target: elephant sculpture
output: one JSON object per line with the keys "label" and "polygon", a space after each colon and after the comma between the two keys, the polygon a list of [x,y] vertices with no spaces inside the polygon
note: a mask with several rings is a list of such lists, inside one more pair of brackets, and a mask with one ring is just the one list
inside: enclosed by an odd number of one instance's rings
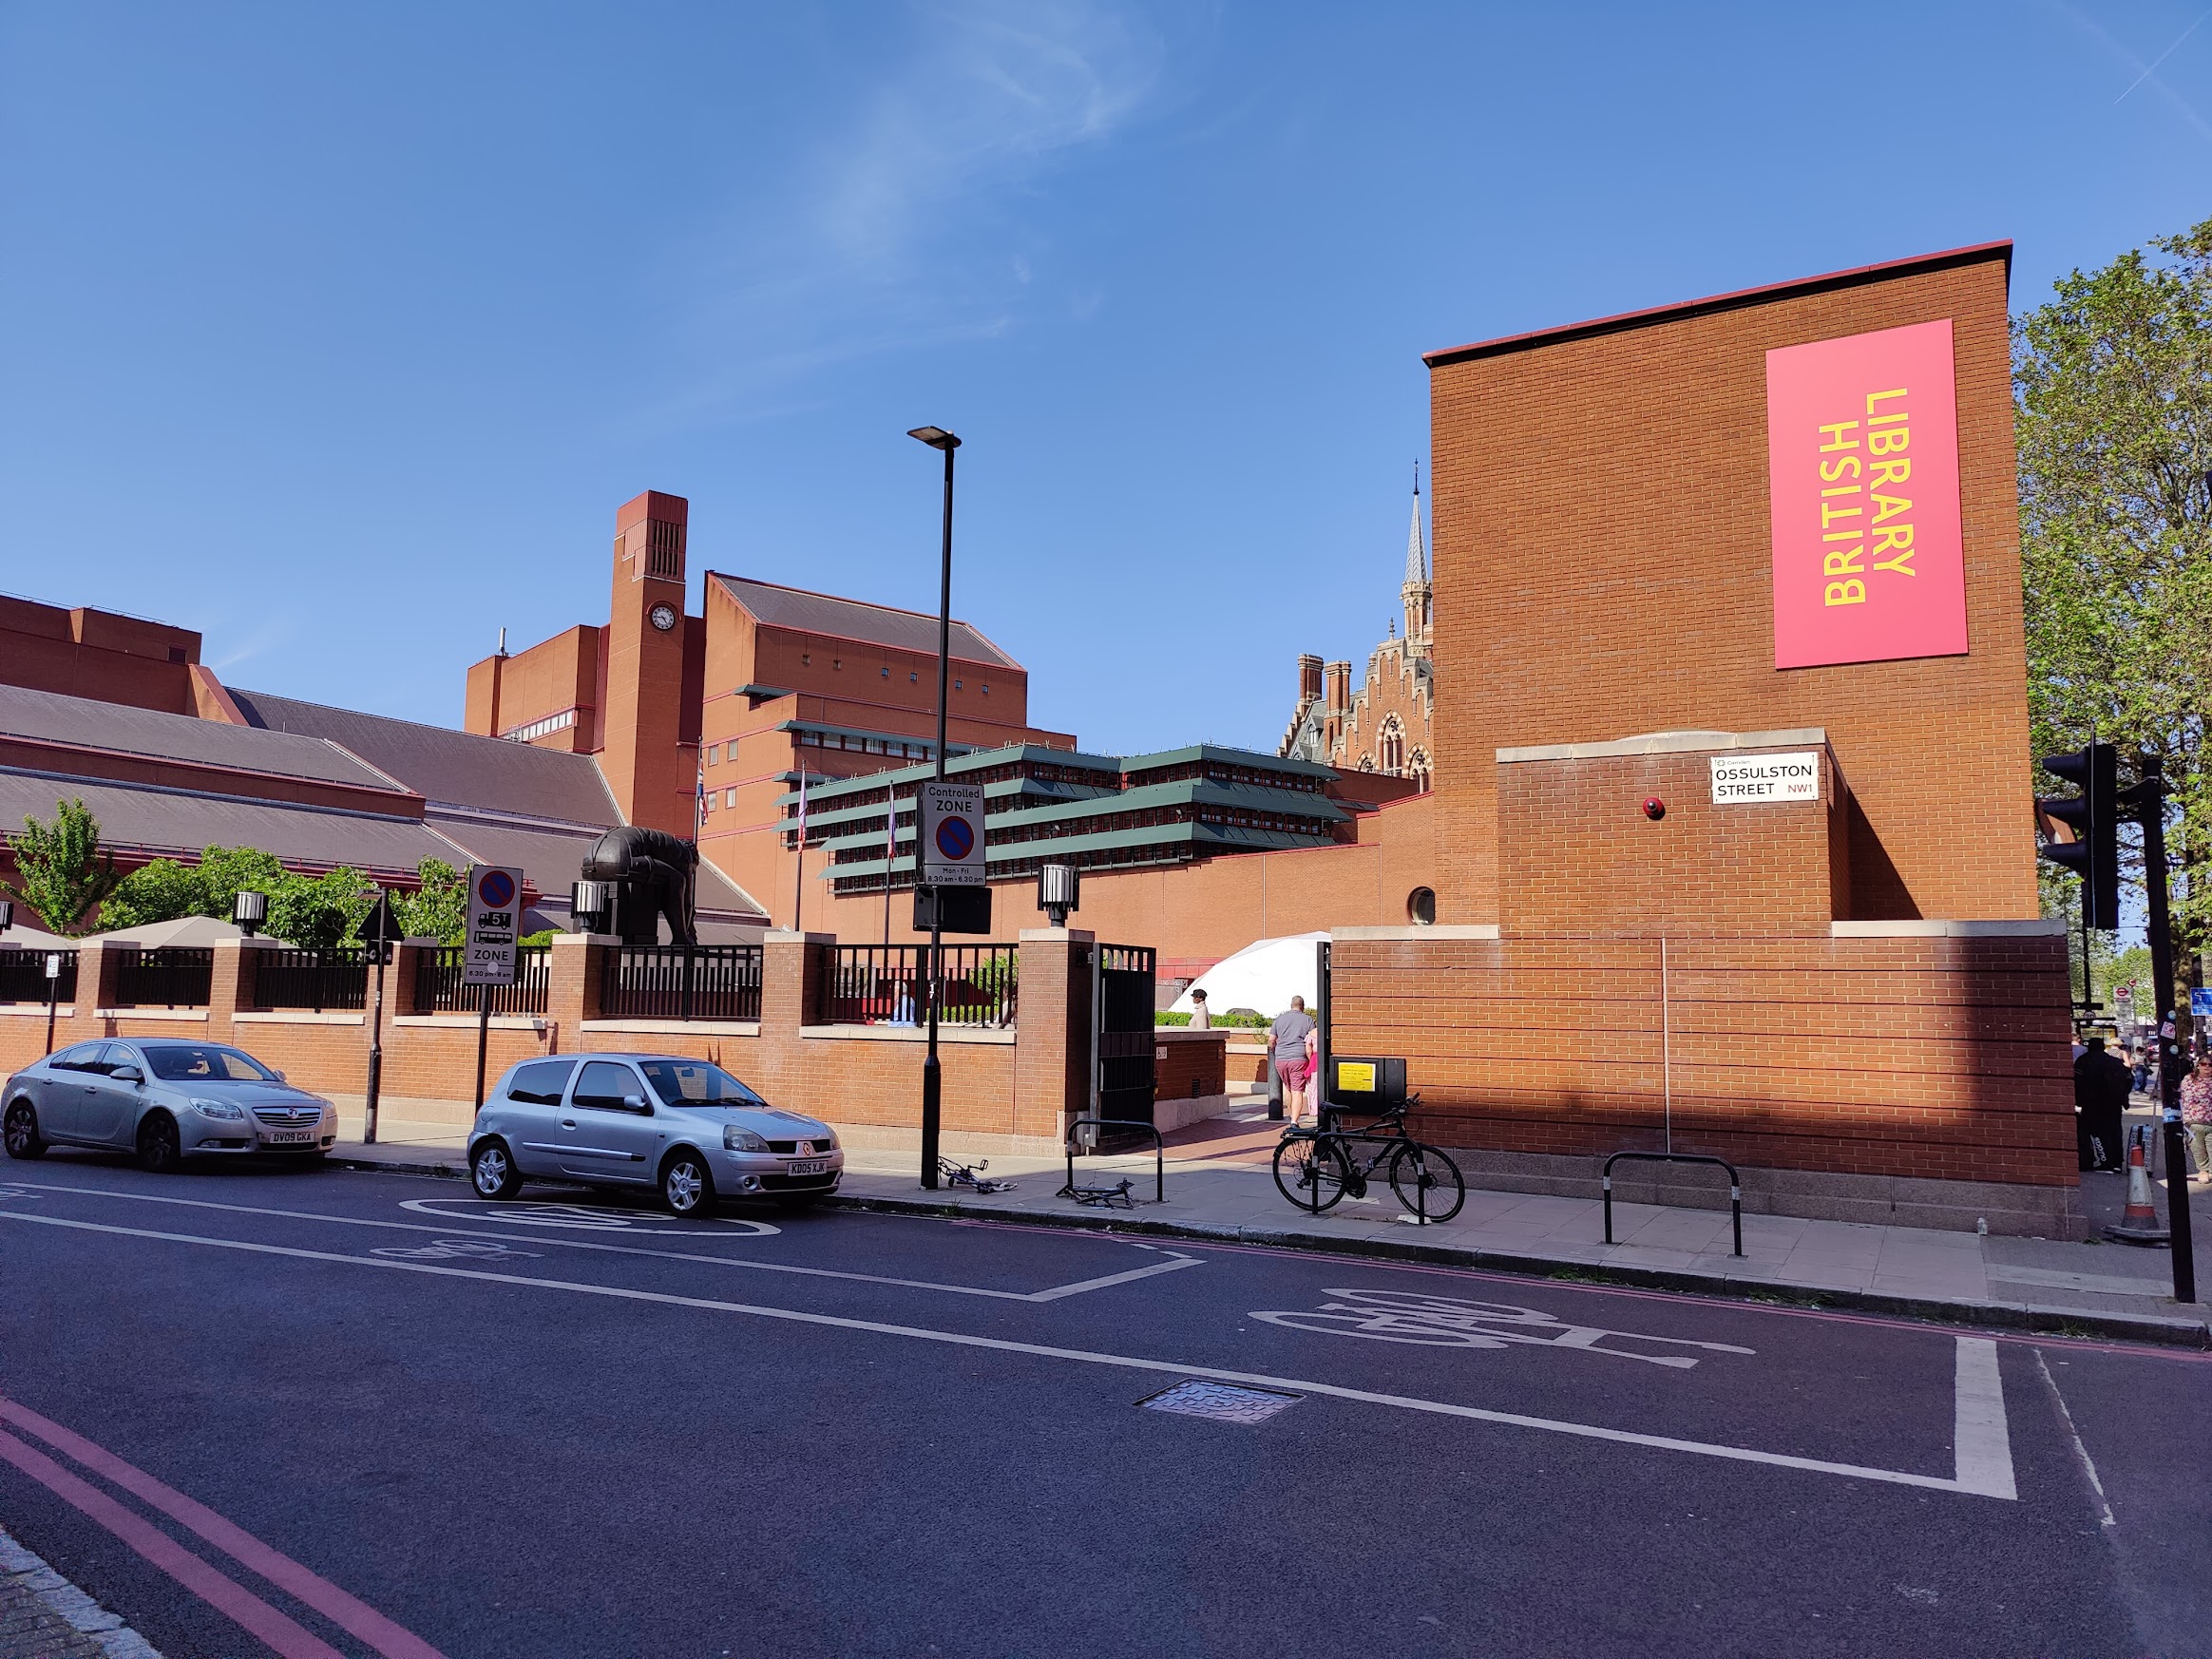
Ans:
{"label": "elephant sculpture", "polygon": [[614,884],[618,895],[613,928],[628,945],[658,944],[658,922],[667,920],[674,944],[696,944],[696,885],[698,855],[696,844],[660,830],[625,825],[606,831],[585,855],[581,874],[584,879]]}

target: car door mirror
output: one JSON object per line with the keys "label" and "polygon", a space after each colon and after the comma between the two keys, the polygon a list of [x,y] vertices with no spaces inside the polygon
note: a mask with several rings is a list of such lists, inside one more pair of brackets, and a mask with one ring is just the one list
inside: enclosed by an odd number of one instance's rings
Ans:
{"label": "car door mirror", "polygon": [[645,1099],[640,1095],[632,1094],[622,1096],[621,1104],[625,1110],[640,1115],[650,1115],[650,1109]]}
{"label": "car door mirror", "polygon": [[143,1082],[143,1073],[134,1064],[122,1064],[113,1068],[109,1076],[119,1082],[135,1084]]}

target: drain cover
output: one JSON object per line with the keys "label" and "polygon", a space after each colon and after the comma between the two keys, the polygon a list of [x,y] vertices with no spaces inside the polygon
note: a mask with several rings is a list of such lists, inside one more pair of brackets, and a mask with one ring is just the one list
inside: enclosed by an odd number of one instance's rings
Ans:
{"label": "drain cover", "polygon": [[1145,1408],[1245,1424],[1259,1423],[1297,1401],[1300,1396],[1203,1381],[1186,1381],[1137,1402]]}

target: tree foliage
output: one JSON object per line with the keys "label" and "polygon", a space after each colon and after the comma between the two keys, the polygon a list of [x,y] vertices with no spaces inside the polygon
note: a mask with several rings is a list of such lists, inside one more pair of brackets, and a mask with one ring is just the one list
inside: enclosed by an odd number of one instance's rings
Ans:
{"label": "tree foliage", "polygon": [[[315,878],[290,871],[274,856],[257,849],[208,846],[196,866],[158,859],[125,876],[103,908],[103,925],[113,928],[200,915],[230,920],[238,891],[257,890],[269,896],[266,931],[272,936],[307,948],[328,948],[358,938],[358,927],[374,904],[370,878],[347,866]],[[449,866],[433,859],[419,866],[422,892],[394,894],[394,909],[408,934],[434,934],[446,943],[459,943],[464,929],[464,878]]]}
{"label": "tree foliage", "polygon": [[27,813],[24,831],[6,837],[16,866],[17,884],[0,889],[34,911],[52,933],[73,936],[89,930],[91,916],[122,880],[109,856],[101,847],[98,821],[80,798],[56,802],[56,819],[49,824]]}
{"label": "tree foliage", "polygon": [[394,908],[403,930],[409,937],[433,936],[449,944],[459,944],[465,940],[467,910],[467,874],[437,859],[425,859],[419,867],[420,887],[415,893],[395,895]]}
{"label": "tree foliage", "polygon": [[2212,686],[2212,219],[2086,274],[2076,271],[2056,284],[2051,301],[2014,319],[2013,350],[2031,715],[2036,753],[2076,749],[2094,736],[2119,746],[2123,756],[2159,755],[2172,792],[2167,826],[2169,858],[2183,877],[2173,891],[2176,958],[2185,979],[2212,926],[2212,785],[2203,755],[2204,712]]}

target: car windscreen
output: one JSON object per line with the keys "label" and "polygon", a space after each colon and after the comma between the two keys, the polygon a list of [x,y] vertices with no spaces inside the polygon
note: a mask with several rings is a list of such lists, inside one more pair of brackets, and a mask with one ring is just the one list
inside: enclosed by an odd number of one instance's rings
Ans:
{"label": "car windscreen", "polygon": [[276,1081],[275,1074],[245,1053],[226,1046],[191,1044],[147,1044],[143,1051],[155,1077],[163,1080],[236,1081]]}
{"label": "car windscreen", "polygon": [[717,1066],[704,1061],[649,1060],[637,1062],[661,1102],[671,1106],[763,1106],[767,1103],[754,1092]]}

